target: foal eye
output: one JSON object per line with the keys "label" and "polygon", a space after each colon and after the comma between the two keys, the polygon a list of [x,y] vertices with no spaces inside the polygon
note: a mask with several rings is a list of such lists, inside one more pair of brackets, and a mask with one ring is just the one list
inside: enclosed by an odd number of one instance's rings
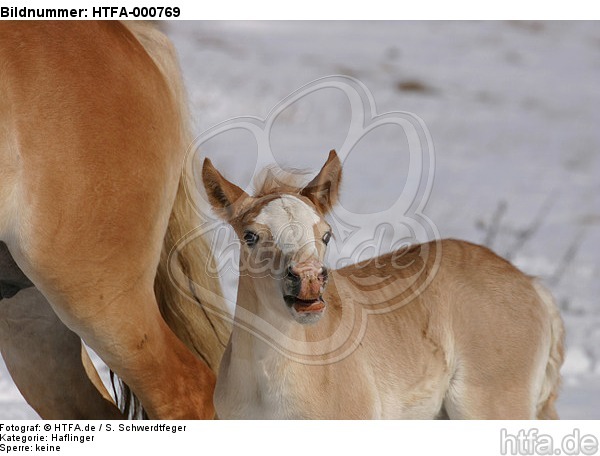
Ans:
{"label": "foal eye", "polygon": [[322,238],[323,243],[326,245],[328,244],[330,240],[332,235],[330,231],[329,231],[325,233]]}
{"label": "foal eye", "polygon": [[243,239],[246,244],[250,247],[252,247],[258,243],[259,239],[259,235],[251,231],[245,231],[244,234]]}

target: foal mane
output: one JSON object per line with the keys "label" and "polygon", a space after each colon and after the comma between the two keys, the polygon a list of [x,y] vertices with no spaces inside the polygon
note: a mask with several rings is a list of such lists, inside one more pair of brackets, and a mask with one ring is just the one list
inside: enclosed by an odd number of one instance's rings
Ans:
{"label": "foal mane", "polygon": [[282,168],[275,165],[271,165],[266,167],[256,175],[253,181],[253,196],[258,198],[270,195],[283,193],[292,194],[299,194],[311,178],[309,170],[293,168]]}

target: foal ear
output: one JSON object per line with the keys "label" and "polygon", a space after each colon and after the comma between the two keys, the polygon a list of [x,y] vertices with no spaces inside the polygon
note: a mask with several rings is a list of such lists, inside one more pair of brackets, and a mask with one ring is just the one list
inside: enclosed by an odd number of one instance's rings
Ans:
{"label": "foal ear", "polygon": [[342,165],[335,150],[331,150],[328,159],[318,174],[299,194],[310,199],[320,212],[324,214],[328,213],[338,200],[339,190],[342,174]]}
{"label": "foal ear", "polygon": [[222,218],[227,221],[231,220],[234,216],[235,212],[235,207],[244,199],[249,196],[243,190],[223,177],[207,157],[203,163],[202,176],[203,183],[211,205],[217,214]]}

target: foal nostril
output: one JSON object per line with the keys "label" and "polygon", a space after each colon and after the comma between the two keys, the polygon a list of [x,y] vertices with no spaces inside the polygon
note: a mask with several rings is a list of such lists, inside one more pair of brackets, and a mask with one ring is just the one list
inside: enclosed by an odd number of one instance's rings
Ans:
{"label": "foal nostril", "polygon": [[323,282],[327,282],[328,278],[328,270],[324,265],[320,270],[319,277]]}
{"label": "foal nostril", "polygon": [[292,279],[290,280],[296,281],[300,280],[300,276],[294,271],[294,267],[293,266],[289,266],[287,269],[286,274],[287,278]]}

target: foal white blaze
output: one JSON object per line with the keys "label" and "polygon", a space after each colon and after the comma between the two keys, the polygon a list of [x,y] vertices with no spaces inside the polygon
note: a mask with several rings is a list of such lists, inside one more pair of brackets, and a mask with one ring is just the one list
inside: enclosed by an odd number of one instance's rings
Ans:
{"label": "foal white blaze", "polygon": [[314,227],[321,219],[314,209],[293,195],[283,195],[279,198],[271,201],[261,210],[254,222],[267,226],[278,248],[284,256],[289,257],[301,251],[306,256],[318,256]]}
{"label": "foal white blaze", "polygon": [[[283,270],[279,272],[282,279],[282,290],[283,298],[291,314],[296,321],[303,324],[313,324],[321,318],[325,310],[325,303],[322,298],[323,289],[325,282],[325,270],[317,243],[323,240],[319,237],[320,227],[325,226],[330,229],[322,217],[318,215],[314,208],[295,196],[284,194],[278,198],[270,201],[263,207],[255,218],[254,223],[267,227],[266,235],[274,244],[277,250],[274,256],[279,258],[278,264],[283,265]],[[271,273],[275,272],[272,267]]]}
{"label": "foal white blaze", "polygon": [[[563,327],[558,310],[550,296],[539,284],[484,247],[450,239],[410,247],[403,256],[385,255],[370,263],[366,262],[328,273],[322,263],[330,229],[323,218],[337,199],[342,164],[333,150],[322,170],[306,188],[263,188],[254,198],[224,178],[207,159],[203,169],[203,182],[214,210],[230,223],[242,241],[236,322],[221,364],[214,399],[219,418],[319,418],[323,419],[380,418],[488,418],[501,419],[558,418],[554,406],[560,380],[559,369],[563,360]],[[359,315],[374,303],[387,303],[392,311],[368,316],[367,330],[359,340],[352,340],[355,351],[332,364],[325,354],[339,349],[331,336],[350,322],[342,315]],[[237,317],[249,312],[270,323],[293,344],[302,345],[310,357],[311,365],[290,357],[245,329],[243,320]],[[274,269],[268,275],[253,274],[249,265],[263,254],[275,259],[282,257],[284,268]],[[425,275],[429,284],[403,306],[394,305],[408,290],[416,273]],[[442,249],[441,262],[435,268],[420,252]],[[384,287],[361,287],[361,277],[383,278]]]}

